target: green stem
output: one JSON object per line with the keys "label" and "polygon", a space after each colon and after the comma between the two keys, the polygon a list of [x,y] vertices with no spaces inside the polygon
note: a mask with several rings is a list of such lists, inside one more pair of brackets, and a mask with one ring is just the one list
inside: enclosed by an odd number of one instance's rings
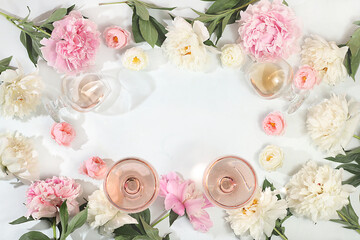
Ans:
{"label": "green stem", "polygon": [[35,25],[33,25],[34,28],[43,33],[50,37],[51,37],[51,34],[50,34],[42,29],[42,28]]}
{"label": "green stem", "polygon": [[233,13],[239,10],[240,10],[245,7],[257,1],[260,1],[258,0],[253,0],[249,1],[249,2],[242,5],[234,9],[224,10],[223,12],[219,12],[221,13],[217,16],[225,16],[229,14],[230,13],[232,14]]}
{"label": "green stem", "polygon": [[54,218],[52,226],[53,231],[53,235],[54,239],[55,240],[57,239],[56,232],[56,218]]}
{"label": "green stem", "polygon": [[353,137],[359,140],[360,140],[360,137],[356,135],[353,136]]}
{"label": "green stem", "polygon": [[279,230],[278,231],[276,227],[275,226],[274,230],[277,234],[278,233],[281,238],[285,240],[288,240],[288,238],[282,234]]}
{"label": "green stem", "polygon": [[103,3],[99,3],[100,7],[102,5],[110,5],[115,4],[128,3],[128,1],[120,1],[122,2],[117,2]]}
{"label": "green stem", "polygon": [[154,227],[159,223],[168,217],[169,217],[170,213],[169,211],[165,216],[162,217],[154,223],[151,224],[152,227]]}

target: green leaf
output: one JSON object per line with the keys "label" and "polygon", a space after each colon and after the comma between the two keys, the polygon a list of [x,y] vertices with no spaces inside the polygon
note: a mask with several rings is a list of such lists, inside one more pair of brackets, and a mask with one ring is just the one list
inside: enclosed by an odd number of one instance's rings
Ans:
{"label": "green leaf", "polygon": [[179,216],[179,215],[172,210],[170,211],[169,220],[169,226],[171,226]]}
{"label": "green leaf", "polygon": [[56,21],[61,20],[65,15],[66,17],[67,11],[68,10],[64,8],[60,8],[56,10],[55,10],[47,20],[45,20],[45,22],[40,26],[46,25],[44,24],[52,23]]}
{"label": "green leaf", "polygon": [[40,232],[36,231],[31,231],[27,233],[26,233],[19,238],[19,240],[49,240],[51,239],[44,234]]}
{"label": "green leaf", "polygon": [[216,45],[209,39],[203,42],[203,43],[208,46],[211,46],[216,48]]}
{"label": "green leaf", "polygon": [[114,238],[116,239],[114,240],[133,240],[134,236],[118,236]]}
{"label": "green leaf", "polygon": [[274,191],[275,189],[275,188],[272,183],[271,183],[265,178],[262,186],[262,190],[263,192],[266,188],[270,187],[271,191]]}
{"label": "green leaf", "polygon": [[360,184],[360,176],[358,175],[356,175],[352,177],[347,180],[342,182],[344,184],[349,184],[355,186],[353,187],[358,187]]}
{"label": "green leaf", "polygon": [[135,9],[136,13],[142,20],[147,21],[149,20],[149,13],[145,6],[144,5],[137,1],[134,2],[135,6]]}
{"label": "green leaf", "polygon": [[289,4],[285,1],[287,0],[283,0],[282,4],[287,5],[285,6],[289,6]]}
{"label": "green leaf", "polygon": [[20,40],[22,44],[23,44],[27,51],[28,55],[30,59],[36,67],[37,63],[38,57],[35,51],[34,51],[31,37],[26,33],[22,31],[20,34]]}
{"label": "green leaf", "polygon": [[27,222],[35,220],[30,216],[29,218],[28,218],[24,216],[23,216],[19,218],[9,223],[9,224],[14,225],[21,224]]}
{"label": "green leaf", "polygon": [[165,235],[162,239],[163,240],[170,240],[170,233],[169,233]]}
{"label": "green leaf", "polygon": [[71,219],[68,225],[68,226],[67,230],[66,235],[69,235],[77,229],[84,225],[87,219],[88,213],[88,209],[86,208],[80,212]]}
{"label": "green leaf", "polygon": [[142,2],[142,4],[148,8],[160,10],[164,10],[171,11],[175,9],[177,7],[160,7],[156,5],[149,3]]}
{"label": "green leaf", "polygon": [[340,210],[337,211],[338,215],[340,219],[331,219],[330,221],[344,225],[345,225],[344,228],[356,230],[359,234],[360,232],[360,226],[358,221],[359,219],[354,210],[352,206],[349,197],[349,204],[345,206]]}
{"label": "green leaf", "polygon": [[150,211],[151,210],[147,209],[139,213],[131,214],[129,215],[132,217],[136,219],[139,224],[141,222],[140,219],[140,218],[144,218],[143,219],[146,223],[150,224],[151,218],[150,220],[151,216]]}
{"label": "green leaf", "polygon": [[222,33],[223,33],[225,28],[229,21],[232,15],[233,14],[229,14],[227,15],[226,15],[222,21]]}
{"label": "green leaf", "polygon": [[159,230],[150,226],[149,224],[145,222],[145,220],[141,217],[140,216],[140,220],[148,237],[153,240],[162,240],[162,239],[159,235]]}
{"label": "green leaf", "polygon": [[132,239],[133,240],[154,240],[149,237],[145,235],[139,235],[141,236],[137,236]]}
{"label": "green leaf", "polygon": [[137,228],[135,224],[126,224],[121,227],[114,230],[115,237],[116,236],[125,236],[123,237],[131,236],[133,237],[141,234],[141,231]]}
{"label": "green leaf", "polygon": [[145,40],[145,41],[149,43],[151,47],[154,47],[158,39],[158,34],[157,30],[150,21],[146,21],[140,18],[139,21],[139,26],[141,34]]}
{"label": "green leaf", "polygon": [[327,160],[335,162],[344,163],[349,163],[353,161],[353,160],[346,155],[338,154],[340,155],[335,156],[337,157],[332,157],[324,158]]}
{"label": "green leaf", "polygon": [[218,25],[220,19],[216,19],[210,23],[207,28],[209,33],[210,36],[214,31],[215,29]]}
{"label": "green leaf", "polygon": [[67,12],[66,15],[67,15],[75,8],[75,4],[73,4],[73,5],[67,8]]}
{"label": "green leaf", "polygon": [[150,17],[150,21],[156,29],[158,33],[158,39],[156,43],[157,46],[161,47],[162,43],[165,41],[166,37],[167,30],[166,29],[163,25],[159,23],[156,19],[151,16]]}
{"label": "green leaf", "polygon": [[67,231],[69,215],[68,211],[67,206],[66,200],[65,200],[60,207],[60,211],[59,216],[60,214],[60,219],[62,230],[61,235],[65,235]]}
{"label": "green leaf", "polygon": [[351,57],[351,75],[350,75],[355,81],[355,76],[359,68],[360,62],[360,53],[359,51],[356,55]]}
{"label": "green leaf", "polygon": [[216,14],[222,11],[229,9],[231,9],[237,5],[240,1],[238,0],[217,0],[212,4],[206,12],[208,14]]}
{"label": "green leaf", "polygon": [[138,15],[137,16],[135,12],[133,12],[132,19],[132,30],[135,42],[138,43],[143,42],[145,41],[141,34],[139,26],[139,19],[140,19]]}
{"label": "green leaf", "polygon": [[336,167],[338,169],[342,168],[347,171],[354,174],[360,174],[360,165],[351,163],[347,163],[349,164],[342,164]]}
{"label": "green leaf", "polygon": [[9,66],[10,63],[12,59],[12,56],[5,58],[1,60],[0,61],[0,65],[5,66]]}

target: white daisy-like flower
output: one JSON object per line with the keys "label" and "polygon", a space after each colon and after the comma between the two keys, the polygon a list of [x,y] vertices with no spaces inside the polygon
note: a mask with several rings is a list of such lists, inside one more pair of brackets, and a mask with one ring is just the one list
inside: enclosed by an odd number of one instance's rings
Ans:
{"label": "white daisy-like flower", "polygon": [[37,165],[38,161],[38,156],[36,152],[33,147],[32,140],[24,136],[17,132],[10,134],[4,134],[0,135],[0,179],[6,178],[10,175],[14,176],[22,180],[32,181],[38,179],[38,174],[36,170]]}
{"label": "white daisy-like flower", "polygon": [[335,42],[328,42],[320,36],[316,35],[312,35],[311,38],[306,38],[301,53],[301,61],[303,65],[308,65],[312,67],[317,70],[321,78],[327,83],[331,85],[334,85],[344,80],[348,74],[346,68],[343,63],[346,54],[349,48],[346,46],[339,48]]}
{"label": "white daisy-like flower", "polygon": [[360,103],[351,100],[347,101],[345,95],[337,95],[333,94],[330,99],[326,99],[322,102],[309,109],[306,122],[308,133],[313,141],[318,147],[320,150],[325,151],[331,155],[344,154],[343,148],[345,148],[351,139],[357,127],[360,117],[359,110],[360,112]]}
{"label": "white daisy-like flower", "polygon": [[342,173],[343,169],[335,170],[328,165],[318,166],[314,161],[308,161],[300,171],[293,176],[285,187],[287,192],[287,196],[286,198],[291,212],[298,216],[304,216],[311,219],[315,222],[319,220],[328,220],[337,217],[337,210],[339,210],[349,203],[348,198],[351,192],[355,191],[354,187],[350,185],[342,185]]}
{"label": "white daisy-like flower", "polygon": [[197,71],[202,70],[205,66],[208,61],[208,55],[206,47],[203,42],[209,38],[209,33],[207,29],[203,23],[199,21],[194,21],[193,26],[181,17],[176,17],[173,21],[173,26],[167,26],[168,33],[166,34],[166,38],[163,43],[162,48],[169,58],[171,62],[179,67]]}
{"label": "white daisy-like flower", "polygon": [[279,147],[274,145],[268,145],[262,150],[259,156],[259,160],[260,164],[265,170],[269,171],[273,171],[282,166],[284,158],[283,150]]}
{"label": "white daisy-like flower", "polygon": [[147,67],[148,63],[148,56],[145,51],[140,48],[136,47],[132,47],[134,48],[127,49],[122,58],[122,62],[125,68],[136,71],[142,70]]}
{"label": "white daisy-like flower", "polygon": [[225,218],[230,223],[231,227],[236,235],[243,236],[249,235],[256,240],[262,240],[266,239],[266,236],[271,236],[277,219],[283,219],[287,214],[287,202],[283,199],[278,200],[275,192],[270,190],[270,188],[266,188],[262,193],[260,189],[258,189],[253,200],[247,205],[245,207],[234,210],[226,210],[229,216]]}
{"label": "white daisy-like flower", "polygon": [[228,67],[235,68],[239,68],[244,64],[245,60],[245,55],[241,48],[242,47],[238,44],[226,44],[221,48],[221,52],[220,59],[223,66]]}
{"label": "white daisy-like flower", "polygon": [[15,70],[9,69],[1,73],[0,78],[0,104],[2,115],[9,117],[14,117],[23,118],[29,115],[36,110],[37,107],[40,103],[43,86],[40,75],[39,76],[38,71],[24,76],[24,74],[21,68]]}
{"label": "white daisy-like flower", "polygon": [[126,213],[122,212],[111,204],[102,190],[96,190],[89,196],[88,209],[88,222],[92,228],[99,228],[100,232],[105,235],[111,235],[114,230],[126,224],[137,224],[137,220],[133,218]]}

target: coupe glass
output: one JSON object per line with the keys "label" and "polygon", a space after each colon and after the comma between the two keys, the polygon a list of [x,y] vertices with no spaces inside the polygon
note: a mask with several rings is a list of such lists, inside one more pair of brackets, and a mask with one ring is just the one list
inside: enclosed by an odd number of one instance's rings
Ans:
{"label": "coupe glass", "polygon": [[290,114],[295,112],[302,104],[307,97],[310,92],[302,92],[296,91],[295,87],[293,84],[293,69],[285,60],[281,59],[275,62],[256,62],[251,64],[247,71],[247,74],[252,87],[254,88],[258,95],[266,99],[273,99],[277,98],[282,97],[291,102],[290,103],[287,112]]}
{"label": "coupe glass", "polygon": [[211,163],[205,171],[203,179],[203,186],[207,197],[213,204],[225,209],[234,209],[241,208],[252,200],[257,186],[257,181],[255,173],[253,169],[248,162],[241,158],[233,156],[226,156]]}
{"label": "coupe glass", "polygon": [[154,202],[158,195],[159,189],[159,180],[158,175],[154,168],[147,162],[136,158],[129,158],[118,161],[109,171],[104,182],[104,187],[105,193],[110,202],[116,207],[121,210],[130,213],[135,213],[140,212],[146,209]]}

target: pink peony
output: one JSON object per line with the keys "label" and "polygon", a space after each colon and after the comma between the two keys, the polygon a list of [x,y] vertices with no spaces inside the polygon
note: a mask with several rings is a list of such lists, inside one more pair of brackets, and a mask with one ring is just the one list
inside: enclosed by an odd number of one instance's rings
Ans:
{"label": "pink peony", "polygon": [[272,112],[267,115],[263,121],[263,128],[266,134],[269,135],[280,135],[284,132],[286,125],[283,115],[279,112]]}
{"label": "pink peony", "polygon": [[311,89],[316,85],[314,84],[319,84],[321,80],[318,76],[318,72],[313,68],[311,66],[305,65],[304,65],[297,71],[294,77],[294,84],[297,88],[307,90]]}
{"label": "pink peony", "polygon": [[74,129],[73,128],[69,123],[63,122],[61,123],[54,123],[51,129],[51,137],[60,145],[69,146],[74,139],[76,134]]}
{"label": "pink peony", "polygon": [[129,43],[130,37],[130,33],[127,31],[117,26],[113,26],[105,29],[104,33],[103,33],[107,46],[111,48],[120,49],[124,47]]}
{"label": "pink peony", "polygon": [[165,198],[165,209],[168,210],[172,209],[178,215],[182,216],[186,213],[195,230],[203,232],[207,232],[211,228],[213,224],[208,213],[204,209],[212,206],[205,196],[195,188],[195,183],[190,180],[184,180],[175,173],[173,172],[168,174],[161,176],[160,185],[160,190],[159,195]]}
{"label": "pink peony", "polygon": [[79,170],[81,174],[84,174],[92,178],[97,179],[103,179],[107,171],[107,166],[105,162],[99,157],[93,157],[89,159],[85,161],[84,161]]}
{"label": "pink peony", "polygon": [[271,2],[268,0],[260,0],[257,4],[248,6],[246,10],[240,13],[241,17],[239,31],[241,42],[246,52],[251,55],[257,60],[263,61],[268,60],[272,61],[281,58],[286,58],[292,54],[300,50],[298,40],[301,35],[301,30],[295,15],[293,11],[288,7],[282,4],[282,0],[275,0]]}
{"label": "pink peony", "polygon": [[48,65],[54,67],[58,72],[69,73],[74,72],[76,73],[81,71],[93,64],[96,52],[100,44],[100,34],[95,23],[87,19],[84,19],[81,13],[77,11],[73,11],[62,19],[53,23],[54,28],[49,39],[43,38],[40,43],[44,45],[41,49],[42,54]]}
{"label": "pink peony", "polygon": [[27,217],[31,216],[35,219],[39,219],[43,217],[51,218],[58,216],[59,208],[66,199],[69,213],[73,215],[79,212],[79,204],[76,199],[81,193],[81,186],[72,179],[64,177],[52,177],[54,178],[41,181],[34,182],[27,191],[26,196],[27,197],[26,206],[28,208]]}

